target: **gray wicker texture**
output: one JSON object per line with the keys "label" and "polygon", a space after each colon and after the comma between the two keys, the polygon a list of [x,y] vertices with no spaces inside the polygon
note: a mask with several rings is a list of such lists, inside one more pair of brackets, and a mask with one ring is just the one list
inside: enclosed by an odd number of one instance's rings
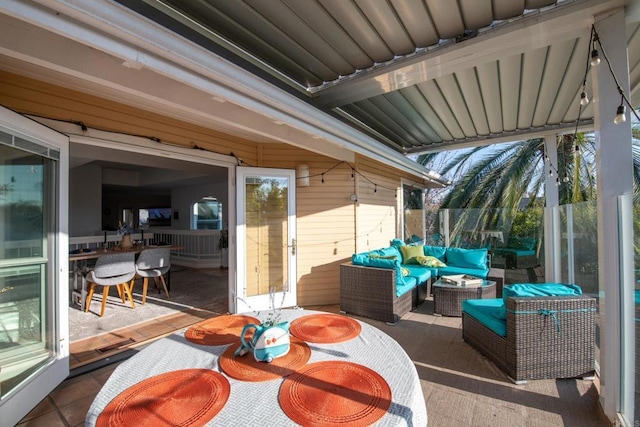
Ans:
{"label": "gray wicker texture", "polygon": [[434,314],[439,314],[445,316],[461,317],[462,313],[462,301],[469,299],[496,298],[496,284],[495,282],[479,287],[453,287],[449,286],[445,287],[441,286],[436,282],[433,286],[434,310]]}
{"label": "gray wicker texture", "polygon": [[594,376],[596,299],[592,297],[580,296],[569,297],[532,297],[520,298],[508,297],[507,302],[507,337],[502,337],[494,333],[471,316],[463,311],[463,339],[495,363],[513,382],[524,382],[528,380],[585,377]]}
{"label": "gray wicker texture", "polygon": [[366,317],[394,324],[405,314],[422,303],[426,296],[429,282],[420,284],[408,292],[399,297],[396,296],[395,271],[391,269],[369,267],[354,265],[350,263],[345,263],[340,265],[340,310],[347,313]]}

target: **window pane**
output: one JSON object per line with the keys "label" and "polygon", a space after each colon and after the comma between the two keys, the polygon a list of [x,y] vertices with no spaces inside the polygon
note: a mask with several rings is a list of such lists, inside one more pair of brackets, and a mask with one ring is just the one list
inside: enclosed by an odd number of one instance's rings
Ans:
{"label": "window pane", "polygon": [[208,197],[200,200],[194,205],[193,214],[193,229],[199,229],[222,230],[222,204],[212,197]]}
{"label": "window pane", "polygon": [[50,359],[53,355],[52,298],[48,291],[53,286],[47,286],[47,238],[53,219],[51,204],[54,200],[50,187],[52,183],[48,178],[54,165],[53,161],[4,145],[0,145],[0,398],[4,397],[22,381]]}

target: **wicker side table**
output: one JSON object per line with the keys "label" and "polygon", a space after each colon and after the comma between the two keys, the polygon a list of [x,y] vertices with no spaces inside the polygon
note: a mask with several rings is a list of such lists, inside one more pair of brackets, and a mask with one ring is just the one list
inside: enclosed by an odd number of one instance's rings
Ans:
{"label": "wicker side table", "polygon": [[482,286],[476,287],[465,287],[452,285],[440,279],[433,284],[434,314],[448,316],[461,317],[462,313],[461,304],[463,300],[472,299],[487,299],[496,298],[496,281],[484,280]]}

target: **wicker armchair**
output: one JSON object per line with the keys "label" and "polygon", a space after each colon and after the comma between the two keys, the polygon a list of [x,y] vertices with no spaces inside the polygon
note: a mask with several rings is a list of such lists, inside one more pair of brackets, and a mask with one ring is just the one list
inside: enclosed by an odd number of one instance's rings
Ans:
{"label": "wicker armchair", "polygon": [[427,294],[428,283],[419,284],[410,291],[398,297],[396,296],[395,275],[395,270],[356,265],[349,263],[340,264],[340,311],[347,313],[367,317],[393,324],[397,323],[402,316],[423,302]]}
{"label": "wicker armchair", "polygon": [[559,378],[592,377],[594,373],[595,331],[596,301],[594,297],[580,296],[558,297],[509,297],[506,302],[507,314],[506,324],[507,330],[506,337],[500,336],[489,329],[472,316],[463,311],[463,339],[487,357],[506,373],[511,380],[518,384],[535,379],[552,379]]}

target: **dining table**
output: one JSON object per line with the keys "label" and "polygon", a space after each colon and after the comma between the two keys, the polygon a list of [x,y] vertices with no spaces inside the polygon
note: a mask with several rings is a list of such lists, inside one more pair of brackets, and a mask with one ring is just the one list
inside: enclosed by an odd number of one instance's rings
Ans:
{"label": "dining table", "polygon": [[271,363],[255,360],[252,350],[245,354],[237,351],[241,346],[240,336],[244,332],[245,342],[251,342],[251,331],[258,333],[253,325],[243,329],[247,324],[259,325],[275,313],[269,311],[223,315],[208,319],[152,343],[119,365],[113,372],[93,401],[85,418],[86,426],[127,425],[289,426],[298,425],[330,426],[334,425],[427,426],[426,404],[417,370],[409,356],[395,340],[376,327],[346,315],[299,309],[277,309],[277,318],[289,327],[290,349],[287,355],[275,358]]}
{"label": "dining table", "polygon": [[[87,272],[87,262],[91,260],[95,260],[104,255],[112,253],[132,252],[136,254],[141,253],[144,249],[159,248],[168,248],[173,251],[185,249],[183,246],[175,245],[133,245],[129,247],[114,246],[109,248],[92,248],[76,249],[69,252],[69,261],[72,265],[70,270],[73,274],[72,284],[73,290],[72,295],[73,297],[72,302],[77,304],[84,310],[87,294],[87,286],[84,274]],[[167,277],[167,286],[170,287],[170,281]]]}

